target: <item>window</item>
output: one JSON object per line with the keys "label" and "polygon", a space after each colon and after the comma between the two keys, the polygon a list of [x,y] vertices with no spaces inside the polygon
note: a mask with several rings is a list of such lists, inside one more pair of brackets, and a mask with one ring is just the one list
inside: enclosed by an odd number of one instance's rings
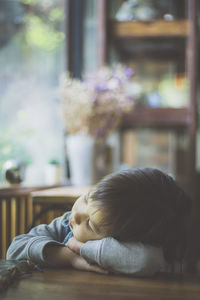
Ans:
{"label": "window", "polygon": [[[32,185],[45,183],[45,167],[49,161],[53,159],[63,163],[63,144],[62,127],[59,109],[59,100],[57,94],[59,77],[65,68],[65,51],[64,16],[64,0],[1,0],[0,5],[0,118],[0,166],[1,170],[6,160],[14,159],[20,160],[26,164],[26,173],[25,184]],[[3,177],[1,173],[1,181],[3,181]]]}

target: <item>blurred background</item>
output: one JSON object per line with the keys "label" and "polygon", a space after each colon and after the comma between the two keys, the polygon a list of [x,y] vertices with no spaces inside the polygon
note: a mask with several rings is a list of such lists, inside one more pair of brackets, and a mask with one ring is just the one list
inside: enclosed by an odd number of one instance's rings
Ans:
{"label": "blurred background", "polygon": [[[188,130],[187,125],[188,111],[184,110],[192,104],[197,109],[197,100],[191,99],[190,82],[188,78],[188,56],[188,31],[189,1],[141,1],[111,1],[94,1],[88,0],[84,1],[46,0],[42,1],[32,0],[0,0],[0,61],[1,65],[0,74],[0,151],[1,185],[4,186],[8,183],[5,179],[5,162],[12,160],[22,163],[25,168],[22,185],[29,186],[51,184],[65,184],[69,179],[67,168],[67,156],[65,142],[66,131],[63,124],[60,105],[61,101],[58,91],[60,77],[65,71],[70,71],[73,77],[80,78],[86,73],[95,71],[103,65],[109,66],[115,63],[122,63],[134,70],[134,77],[130,88],[135,102],[133,116],[123,123],[112,138],[110,143],[114,150],[115,160],[111,171],[130,166],[138,167],[149,166],[157,167],[184,181],[188,166],[187,152],[190,141],[187,136]],[[54,180],[48,177],[49,165],[60,166],[59,178]],[[197,126],[197,120],[192,120],[195,127],[195,139],[193,147],[198,147],[199,142]],[[199,170],[200,161],[197,154],[192,150],[195,157],[195,169]]]}
{"label": "blurred background", "polygon": [[[93,184],[109,172],[132,167],[156,167],[172,175],[193,198],[196,215],[197,225],[199,218],[198,186],[200,165],[200,135],[198,123],[199,109],[199,62],[198,58],[199,46],[200,4],[197,0],[76,0],[0,0],[0,188],[0,212],[2,216],[11,209],[2,201],[16,196],[27,188],[26,197],[31,190],[67,185],[83,186]],[[6,232],[0,234],[0,238],[6,237]],[[12,237],[17,232],[13,228]],[[78,165],[79,173],[75,172]]]}
{"label": "blurred background", "polygon": [[[59,76],[65,69],[65,59],[67,54],[65,53],[64,10],[64,1],[58,1],[12,1],[0,1],[0,62],[1,66],[0,75],[0,164],[1,170],[5,162],[11,159],[23,162],[26,167],[24,182],[30,185],[44,184],[44,169],[50,160],[54,159],[63,164],[63,145],[62,126],[59,115],[59,106],[58,99],[56,95],[56,89],[58,85]],[[1,172],[1,184],[4,180],[3,175]]]}

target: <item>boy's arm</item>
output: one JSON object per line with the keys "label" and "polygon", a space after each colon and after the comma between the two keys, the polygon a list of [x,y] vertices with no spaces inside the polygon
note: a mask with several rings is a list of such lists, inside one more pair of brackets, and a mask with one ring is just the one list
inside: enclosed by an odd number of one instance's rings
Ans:
{"label": "boy's arm", "polygon": [[99,273],[107,274],[108,272],[99,267],[98,265],[94,264],[90,264],[82,257],[71,250],[66,246],[60,247],[56,245],[50,244],[44,249],[44,256],[46,260],[47,261],[51,262],[52,265],[57,266],[62,266],[60,267],[67,266],[71,266],[76,269],[80,270],[91,271]]}
{"label": "boy's arm", "polygon": [[162,269],[166,268],[166,263],[161,248],[154,247],[149,245],[145,245],[141,243],[121,243],[114,239],[109,237],[101,240],[92,241],[82,244],[78,242],[73,238],[67,243],[68,247],[77,253],[81,252],[80,253],[85,259],[90,262],[95,262],[102,267],[115,273],[130,274],[137,276],[151,276]]}
{"label": "boy's arm", "polygon": [[53,244],[59,247],[65,247],[62,243],[64,238],[63,233],[64,235],[63,221],[66,217],[67,213],[60,217],[53,220],[49,225],[45,224],[42,224],[31,229],[27,234],[23,234],[15,237],[7,251],[7,259],[27,259],[41,265],[49,265],[49,262],[46,261],[44,257],[44,250],[47,245]]}
{"label": "boy's arm", "polygon": [[66,217],[67,213],[66,213],[60,217],[55,219],[48,225],[42,224],[31,229],[29,233],[20,235],[14,238],[7,252],[7,259],[14,259],[19,260],[24,259],[28,259],[41,266],[71,266],[77,269],[82,270],[92,271],[102,273],[107,273],[96,265],[91,265],[83,258],[76,254],[63,244],[62,242],[65,236],[65,232],[63,226],[63,221]]}

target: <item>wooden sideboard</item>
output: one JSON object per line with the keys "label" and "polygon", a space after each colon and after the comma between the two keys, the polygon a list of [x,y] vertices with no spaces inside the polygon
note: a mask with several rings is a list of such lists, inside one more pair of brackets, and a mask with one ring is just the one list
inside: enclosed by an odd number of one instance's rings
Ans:
{"label": "wooden sideboard", "polygon": [[[58,201],[59,197],[49,198],[47,192],[49,189],[57,192],[56,188],[45,186],[47,187],[32,187],[30,188],[18,186],[14,186],[6,188],[1,188],[0,191],[0,258],[5,258],[7,249],[9,246],[13,238],[17,235],[25,233],[30,229],[36,216],[44,210],[48,211],[48,214],[43,213],[41,217],[37,218],[37,224],[43,222],[49,222],[55,217],[62,214],[64,209],[71,207],[73,200],[77,198],[79,194],[79,191],[72,193],[72,190],[69,186],[66,191],[64,187],[60,189],[64,189],[67,193],[67,201],[65,206],[64,202],[66,199],[63,194],[63,200],[59,200]],[[59,210],[54,208],[59,204],[63,201],[62,209]],[[54,210],[47,209],[50,205]],[[44,197],[44,201],[42,202],[43,197]],[[53,202],[55,206],[52,206]]]}
{"label": "wooden sideboard", "polygon": [[71,210],[71,208],[77,198],[88,191],[92,187],[79,187],[67,186],[65,187],[61,187],[39,191],[32,192],[31,194],[33,205],[33,219],[32,226],[34,226],[43,223],[47,224],[51,222],[55,218],[61,215],[68,210]]}

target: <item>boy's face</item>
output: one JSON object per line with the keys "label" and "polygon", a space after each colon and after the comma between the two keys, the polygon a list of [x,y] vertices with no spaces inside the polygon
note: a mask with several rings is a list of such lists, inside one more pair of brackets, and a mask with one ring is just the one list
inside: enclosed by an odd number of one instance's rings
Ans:
{"label": "boy's face", "polygon": [[75,238],[81,242],[85,242],[89,240],[92,240],[101,239],[106,236],[106,233],[101,231],[102,229],[100,225],[101,222],[103,217],[103,211],[100,210],[92,199],[90,197],[88,192],[87,194],[83,195],[77,199],[72,208],[72,212],[69,220],[69,224]]}

